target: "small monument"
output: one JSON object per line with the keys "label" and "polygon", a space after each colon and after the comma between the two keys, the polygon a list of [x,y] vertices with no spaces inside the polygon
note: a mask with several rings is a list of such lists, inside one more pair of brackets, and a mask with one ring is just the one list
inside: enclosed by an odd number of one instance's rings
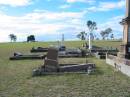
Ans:
{"label": "small monument", "polygon": [[118,54],[118,57],[129,59],[130,59],[130,0],[126,0],[126,15],[125,19],[122,20],[121,24],[124,25],[123,36],[123,42],[121,46],[120,51]]}

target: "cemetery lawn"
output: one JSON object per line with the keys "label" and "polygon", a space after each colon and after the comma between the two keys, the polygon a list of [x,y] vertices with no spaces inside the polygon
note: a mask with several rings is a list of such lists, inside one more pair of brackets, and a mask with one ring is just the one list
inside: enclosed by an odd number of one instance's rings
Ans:
{"label": "cemetery lawn", "polygon": [[[114,72],[114,70],[112,66],[106,64],[104,60],[100,60],[93,57],[94,58],[88,58],[86,59],[90,62],[94,62],[96,65],[96,72],[90,75],[84,74],[72,74],[52,75],[42,76],[36,77],[32,77],[32,70],[42,65],[44,61],[40,60],[29,60],[11,61],[9,60],[9,56],[10,56],[16,51],[26,54],[30,53],[30,49],[34,46],[35,47],[41,46],[46,47],[51,44],[55,44],[56,43],[48,42],[38,42],[34,43],[0,43],[0,97],[130,97],[130,77],[128,77],[120,72]],[[117,47],[119,46],[121,42],[117,41],[94,41],[93,44],[103,46],[110,46]],[[85,58],[67,58],[63,59],[59,59],[61,63],[82,63],[86,61]],[[65,43],[68,47],[79,47],[81,46],[81,42],[79,41],[69,41]]]}

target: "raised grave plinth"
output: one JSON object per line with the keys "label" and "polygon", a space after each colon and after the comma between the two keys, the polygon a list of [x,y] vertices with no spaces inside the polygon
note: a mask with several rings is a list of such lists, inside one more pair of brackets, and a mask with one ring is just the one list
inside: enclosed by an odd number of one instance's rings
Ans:
{"label": "raised grave plinth", "polygon": [[106,63],[113,66],[114,68],[129,76],[130,76],[130,60],[123,58],[121,58],[117,56],[110,55],[106,55]]}

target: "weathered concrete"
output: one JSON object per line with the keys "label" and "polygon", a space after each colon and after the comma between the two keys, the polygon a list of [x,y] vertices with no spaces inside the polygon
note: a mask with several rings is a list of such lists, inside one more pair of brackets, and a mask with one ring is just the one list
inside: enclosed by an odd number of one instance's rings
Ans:
{"label": "weathered concrete", "polygon": [[130,76],[130,60],[122,58],[120,58],[116,56],[110,55],[106,55],[106,63],[113,66],[114,68],[129,76]]}

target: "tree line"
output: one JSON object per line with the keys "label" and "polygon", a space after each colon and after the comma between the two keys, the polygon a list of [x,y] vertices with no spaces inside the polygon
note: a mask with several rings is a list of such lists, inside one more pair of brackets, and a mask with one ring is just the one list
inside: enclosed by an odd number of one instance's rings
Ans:
{"label": "tree line", "polygon": [[[82,31],[77,35],[77,38],[81,39],[81,40],[86,40],[87,35],[90,36],[89,38],[91,38],[91,40],[94,40],[95,38],[97,41],[99,38],[96,37],[95,33],[94,33],[94,30],[97,30],[98,28],[97,28],[97,25],[96,22],[92,21],[91,20],[87,21],[87,24],[86,25],[87,25],[89,31],[88,32]],[[108,39],[109,36],[110,35],[110,37],[113,40],[114,39],[114,34],[112,33],[113,32],[112,28],[106,28],[106,29],[101,31],[100,34],[102,38],[102,40],[105,40],[107,38]],[[90,33],[90,35],[88,35]],[[111,35],[110,34],[111,34]]]}
{"label": "tree line", "polygon": [[[98,39],[97,40],[100,38],[97,38],[94,32],[94,31],[98,29],[97,27],[97,23],[94,21],[88,20],[86,24],[87,28],[88,28],[88,32],[82,31],[77,35],[77,39],[78,38],[82,40],[86,40],[86,37],[89,36],[89,43],[90,45],[90,40]],[[113,39],[114,39],[114,34],[111,32],[113,32],[112,28],[108,28],[106,29],[101,31],[100,34],[103,40],[104,40],[109,37],[110,34],[110,38]],[[27,42],[35,42],[35,36],[34,35],[31,35],[27,36]],[[16,42],[17,38],[18,37],[14,34],[10,34],[9,37],[11,41],[12,42]]]}
{"label": "tree line", "polygon": [[[12,42],[16,42],[17,38],[18,37],[14,34],[9,34],[10,41]],[[31,35],[27,36],[27,42],[35,42],[35,36],[34,35]]]}

